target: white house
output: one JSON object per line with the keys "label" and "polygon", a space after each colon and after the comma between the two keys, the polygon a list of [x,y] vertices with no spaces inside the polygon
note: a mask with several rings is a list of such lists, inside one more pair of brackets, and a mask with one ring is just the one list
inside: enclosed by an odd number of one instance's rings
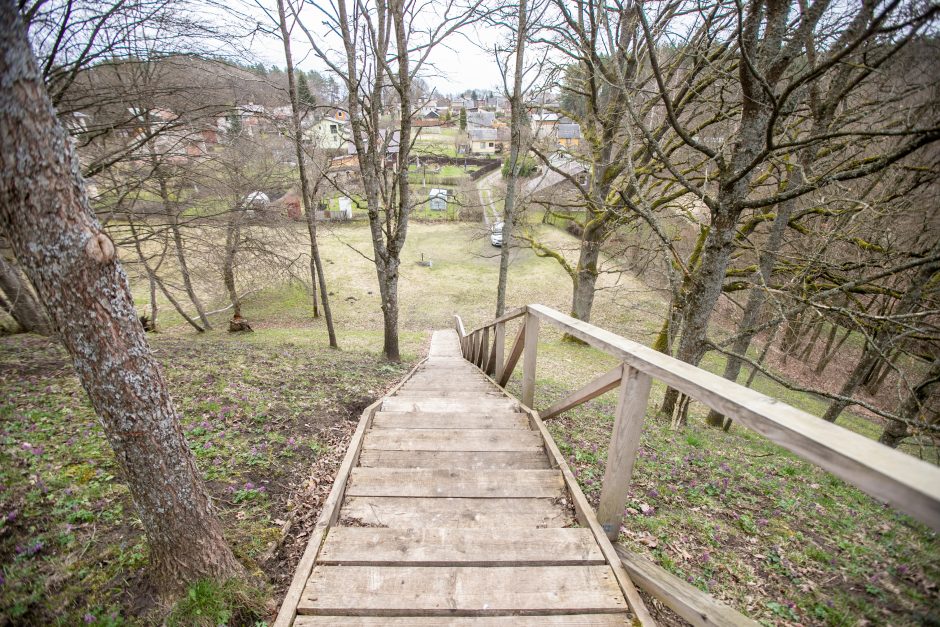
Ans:
{"label": "white house", "polygon": [[320,148],[331,150],[339,149],[348,141],[348,127],[346,122],[335,117],[326,117],[317,122],[304,132],[305,139]]}
{"label": "white house", "polygon": [[468,131],[470,142],[470,152],[473,154],[494,154],[501,151],[502,147],[502,143],[498,141],[498,133],[496,128],[476,128]]}

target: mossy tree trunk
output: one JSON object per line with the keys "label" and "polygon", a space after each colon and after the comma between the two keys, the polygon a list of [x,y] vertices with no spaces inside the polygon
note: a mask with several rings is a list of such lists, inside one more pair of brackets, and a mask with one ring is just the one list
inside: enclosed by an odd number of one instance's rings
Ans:
{"label": "mossy tree trunk", "polygon": [[135,504],[149,542],[154,581],[164,593],[180,591],[187,583],[203,578],[227,578],[243,571],[226,541],[180,426],[180,417],[169,394],[163,374],[146,343],[126,278],[113,245],[92,213],[69,139],[54,115],[14,1],[2,0],[0,7],[0,32],[5,33],[0,49],[0,203],[0,224],[45,306],[99,418]]}

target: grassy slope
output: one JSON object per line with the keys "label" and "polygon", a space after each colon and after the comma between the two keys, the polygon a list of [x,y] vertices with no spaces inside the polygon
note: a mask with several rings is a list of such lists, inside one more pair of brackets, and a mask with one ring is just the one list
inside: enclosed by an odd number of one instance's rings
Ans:
{"label": "grassy slope", "polygon": [[[644,436],[622,540],[676,573],[752,615],[772,623],[918,623],[937,597],[936,535],[741,428],[726,434],[692,428],[677,435],[651,413]],[[225,516],[240,554],[253,559],[276,530],[268,496],[255,496],[243,486],[271,472],[301,486],[318,446],[302,445],[295,466],[284,467],[280,454],[267,457],[267,465],[254,469],[250,463],[264,436],[270,450],[284,451],[286,440],[323,432],[299,425],[299,415],[316,417],[316,425],[329,425],[348,413],[343,381],[377,394],[403,370],[379,363],[381,316],[374,269],[357,251],[371,254],[367,230],[360,224],[341,224],[324,230],[321,244],[343,353],[326,352],[322,322],[309,319],[306,291],[300,285],[262,291],[250,297],[245,313],[258,333],[238,339],[219,332],[197,339],[164,304],[161,322],[166,332],[153,343],[170,365],[170,381],[201,463],[214,487],[241,494]],[[39,606],[69,608],[71,618],[83,612],[129,611],[130,600],[106,591],[115,578],[139,577],[145,549],[138,534],[102,539],[103,528],[127,532],[130,507],[119,485],[108,480],[109,455],[67,369],[4,383],[3,429],[4,468],[15,464],[17,472],[4,475],[0,511],[12,511],[22,499],[33,499],[32,522],[5,526],[0,536],[3,554],[15,569],[0,592],[3,613],[24,603],[29,591],[49,587],[50,572],[69,572]],[[498,257],[481,227],[459,223],[415,224],[410,229],[401,272],[401,320],[403,349],[410,360],[420,353],[429,329],[451,326],[453,313],[460,313],[469,328],[492,318]],[[564,452],[573,458],[586,493],[597,498],[614,401],[609,395],[569,413],[550,426]],[[648,344],[660,324],[662,300],[631,277],[604,276],[593,320],[604,327]],[[537,405],[542,406],[613,365],[609,357],[564,343],[548,328],[540,336]],[[538,302],[566,311],[571,283],[556,262],[515,251],[509,287],[510,305]],[[28,547],[34,535],[53,543],[75,508],[60,496],[51,497],[30,483],[33,474],[93,505],[74,540],[64,540],[53,550],[15,556],[15,543]],[[19,338],[4,340],[0,362],[12,371],[44,354]],[[236,402],[238,420],[225,428],[226,436],[244,441],[210,458],[219,410]],[[286,389],[291,393],[277,427],[253,426],[258,407]],[[72,453],[62,442],[81,436],[78,458],[98,460],[84,484],[65,475]],[[815,414],[825,407],[818,399],[791,393],[762,378],[755,387]],[[212,309],[225,301],[208,286],[217,279],[205,272],[203,290]],[[554,228],[544,234],[573,254],[574,241]],[[871,436],[877,431],[868,422],[847,415],[847,424]],[[246,402],[236,394],[246,376],[252,384]],[[41,441],[29,416],[43,417]],[[141,306],[146,301],[146,286],[134,283]],[[430,269],[416,265],[421,253],[434,262]],[[712,371],[721,371],[720,358],[703,364]],[[38,456],[21,445],[48,447]],[[662,397],[662,387],[655,387],[651,407]],[[329,441],[341,450],[342,437]],[[289,512],[284,495],[280,512]]]}

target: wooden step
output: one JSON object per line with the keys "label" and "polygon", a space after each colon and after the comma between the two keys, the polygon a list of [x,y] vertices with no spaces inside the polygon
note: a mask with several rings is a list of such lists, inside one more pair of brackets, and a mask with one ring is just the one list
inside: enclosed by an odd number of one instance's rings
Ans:
{"label": "wooden step", "polygon": [[456,414],[425,412],[381,412],[374,414],[372,429],[394,429],[398,428],[427,429],[530,429],[528,417],[525,413],[464,413]]}
{"label": "wooden step", "polygon": [[519,405],[514,401],[507,399],[492,400],[488,399],[431,399],[412,397],[397,396],[385,398],[382,405],[382,411],[407,412],[417,411],[426,412],[441,412],[445,413],[462,412],[478,413],[483,412],[496,412],[503,411],[511,413],[518,413]]}
{"label": "wooden step", "polygon": [[488,527],[502,530],[512,528],[567,527],[575,524],[571,512],[559,499],[544,498],[432,498],[388,497],[359,497],[349,496],[344,501],[339,517],[339,525],[350,524],[372,526],[406,528],[451,527],[474,528]]}
{"label": "wooden step", "polygon": [[474,399],[497,400],[509,400],[505,396],[495,389],[468,390],[464,389],[440,390],[442,389],[425,389],[402,387],[390,398],[415,397],[429,399],[439,398],[440,399],[453,399],[461,401]]}
{"label": "wooden step", "polygon": [[413,468],[466,470],[505,469],[547,469],[551,468],[547,455],[542,451],[494,451],[482,452],[460,451],[417,451],[395,450],[375,450],[363,449],[360,454],[360,466],[370,468]]}
{"label": "wooden step", "polygon": [[562,497],[566,491],[560,470],[481,470],[407,469],[367,468],[359,467],[352,470],[346,494],[350,496],[446,497],[487,498],[521,497],[548,498]]}
{"label": "wooden step", "polygon": [[422,616],[391,617],[385,616],[298,616],[293,624],[298,627],[325,627],[329,626],[346,627],[403,627],[407,626],[422,627],[441,627],[445,625],[455,627],[531,627],[552,626],[585,627],[622,627],[628,624],[625,614],[583,614],[579,615],[564,614],[544,616],[504,616],[482,617],[450,617],[446,618]]}
{"label": "wooden step", "polygon": [[317,559],[318,564],[351,566],[362,565],[389,566],[530,566],[603,565],[606,561],[589,529],[508,529],[495,533],[490,529],[465,529],[443,528],[409,529],[386,528],[382,529],[341,527],[332,529]]}
{"label": "wooden step", "polygon": [[373,429],[366,433],[363,444],[365,450],[374,449],[408,451],[543,451],[543,441],[541,435],[535,431],[515,429]]}
{"label": "wooden step", "polygon": [[298,609],[299,614],[403,616],[418,614],[433,616],[539,615],[557,613],[626,613],[627,607],[610,566],[484,567],[318,566],[314,569],[302,594]]}

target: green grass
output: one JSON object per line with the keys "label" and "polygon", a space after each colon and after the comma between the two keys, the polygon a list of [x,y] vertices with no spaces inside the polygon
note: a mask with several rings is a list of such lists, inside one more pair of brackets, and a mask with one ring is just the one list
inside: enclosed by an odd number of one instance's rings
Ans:
{"label": "green grass", "polygon": [[[257,561],[279,537],[283,523],[295,508],[314,511],[330,487],[329,473],[335,471],[360,411],[405,373],[407,367],[378,360],[375,350],[382,338],[373,334],[347,335],[345,351],[331,351],[321,330],[260,329],[253,334],[233,336],[223,332],[175,337],[171,334],[150,338],[150,343],[162,364],[173,398],[182,415],[182,428],[222,519],[226,536],[242,563],[278,583],[294,566],[284,555],[262,564]],[[151,600],[146,573],[148,554],[140,523],[98,421],[70,366],[64,351],[52,341],[34,336],[0,337],[0,518],[0,559],[3,581],[0,587],[0,624],[160,624],[160,613]],[[412,333],[406,337],[406,356],[411,360],[420,351],[423,337]],[[317,491],[306,490],[312,463],[323,476]]]}
{"label": "green grass", "polygon": [[[668,419],[655,413],[665,391],[663,385],[654,385],[626,507],[620,540],[632,550],[645,555],[684,580],[766,624],[852,625],[867,621],[873,624],[916,625],[938,620],[935,592],[940,578],[940,542],[934,532],[812,464],[802,460],[751,431],[737,426],[729,433],[703,428],[704,407],[693,405],[689,426],[680,432],[671,430]],[[574,471],[583,490],[595,507],[599,498],[616,399],[611,392],[548,422],[550,431]],[[556,333],[542,331],[538,354],[536,407],[546,406],[615,364],[612,359],[593,349],[562,342]],[[791,393],[788,400],[811,410],[820,401]],[[521,377],[516,372],[508,388],[518,395]],[[710,361],[709,367],[724,366]]]}
{"label": "green grass", "polygon": [[[693,403],[689,428],[678,434],[651,410],[644,430],[621,540],[677,575],[766,624],[914,624],[935,621],[939,550],[936,534],[739,425],[727,433],[701,428],[706,408]],[[383,362],[380,301],[368,228],[360,223],[321,223],[321,249],[341,351],[328,350],[323,320],[311,318],[308,289],[299,281],[267,287],[248,296],[243,313],[257,332],[234,337],[220,330],[198,336],[160,299],[162,333],[151,340],[184,417],[184,430],[213,493],[219,500],[226,531],[239,556],[251,565],[278,536],[278,519],[306,502],[287,504],[289,494],[301,492],[312,461],[341,456],[345,444],[332,433],[405,372],[405,367]],[[147,558],[146,544],[102,434],[61,350],[46,340],[30,337],[0,338],[0,486],[0,547],[5,582],[0,589],[0,615],[12,622],[78,623],[87,613],[97,620],[147,621],[119,591],[142,589]],[[408,363],[424,354],[429,330],[451,327],[456,313],[470,329],[492,319],[499,259],[482,224],[414,222],[410,226],[400,270],[400,325],[403,356]],[[566,413],[549,426],[589,498],[597,502],[615,405],[611,393]],[[658,331],[665,305],[661,296],[629,275],[604,274],[593,313],[595,324],[648,345]],[[558,332],[544,324],[540,334],[536,405],[544,407],[617,363],[597,350],[561,342]],[[538,302],[567,312],[572,282],[556,262],[514,249],[509,280],[510,306]],[[819,416],[825,402],[759,377],[754,388]],[[196,286],[210,310],[226,305],[214,267],[195,267]],[[574,261],[578,242],[558,229],[532,224],[532,228]],[[297,256],[306,251],[305,225],[295,224],[280,253]],[[870,438],[878,435],[877,425],[848,413],[839,423]],[[149,299],[146,284],[132,274],[132,289],[142,312]],[[292,564],[264,570],[282,588]],[[710,355],[701,365],[714,373],[723,370],[724,359]],[[665,388],[656,382],[649,407],[659,406]],[[237,276],[242,289],[257,288],[250,273]],[[228,312],[212,317],[217,329],[224,329]],[[422,254],[434,263],[430,268],[417,265]],[[518,394],[518,377],[509,386]],[[164,272],[174,272],[169,257]]]}

